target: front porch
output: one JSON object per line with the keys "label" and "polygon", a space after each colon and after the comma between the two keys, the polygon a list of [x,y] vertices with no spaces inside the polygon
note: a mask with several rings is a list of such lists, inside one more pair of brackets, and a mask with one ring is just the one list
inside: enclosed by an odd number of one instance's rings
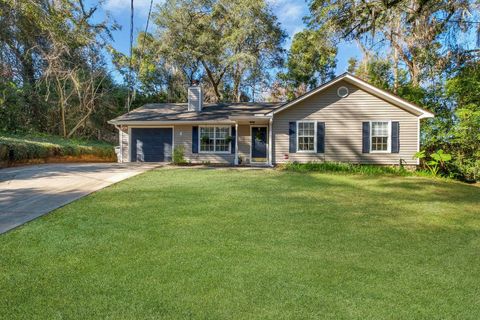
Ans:
{"label": "front porch", "polygon": [[268,166],[272,166],[272,143],[271,118],[269,117],[247,116],[249,117],[230,117],[231,120],[235,121],[235,148],[234,165]]}

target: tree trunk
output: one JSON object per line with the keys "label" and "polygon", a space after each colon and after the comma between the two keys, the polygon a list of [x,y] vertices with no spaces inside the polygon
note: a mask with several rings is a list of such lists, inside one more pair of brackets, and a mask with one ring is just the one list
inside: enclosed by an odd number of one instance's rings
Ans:
{"label": "tree trunk", "polygon": [[393,87],[393,91],[396,95],[398,93],[399,81],[399,70],[398,53],[397,49],[394,48],[393,57],[393,74],[394,80]]}
{"label": "tree trunk", "polygon": [[420,78],[420,67],[416,62],[414,58],[410,59],[401,46],[395,41],[391,38],[390,37],[390,41],[392,45],[392,46],[396,51],[398,55],[406,65],[411,79],[411,82],[414,87],[418,87],[419,86]]}
{"label": "tree trunk", "polygon": [[35,91],[36,84],[34,62],[33,64],[33,59],[30,53],[23,53],[21,57],[20,61],[22,65],[22,75],[24,83],[29,89],[24,91],[26,104],[29,109],[31,116],[30,118],[37,129],[39,129],[40,117],[39,103],[38,98]]}
{"label": "tree trunk", "polygon": [[234,84],[233,88],[234,98],[235,102],[241,102],[241,94],[240,89],[241,75],[240,66],[237,65],[237,67],[234,73]]}
{"label": "tree trunk", "polygon": [[208,79],[212,86],[215,94],[216,100],[217,103],[221,101],[222,100],[222,96],[220,92],[219,93],[219,88],[218,88],[222,78],[225,72],[225,70],[222,72],[217,81],[214,78],[213,74],[204,61],[201,61],[202,64],[207,74]]}
{"label": "tree trunk", "polygon": [[416,63],[415,59],[412,59],[410,74],[411,76],[412,86],[417,87],[419,86],[420,82],[420,68],[418,64]]}
{"label": "tree trunk", "polygon": [[59,79],[57,77],[56,82],[56,84],[59,97],[60,108],[61,118],[61,133],[65,138],[67,135],[66,121],[65,112],[65,104],[66,102],[62,85],[61,84]]}
{"label": "tree trunk", "polygon": [[[393,52],[393,74],[394,80],[393,87],[393,91],[396,95],[398,93],[399,83],[399,55],[397,46],[392,46]],[[395,17],[391,20],[393,20],[392,24],[393,24],[391,35],[391,39],[396,41],[396,36],[399,32],[400,24],[398,17]]]}
{"label": "tree trunk", "polygon": [[215,103],[216,101],[217,103],[221,101],[222,99],[222,97],[220,93],[218,88],[219,84],[214,81],[211,82],[213,87],[216,99]]}
{"label": "tree trunk", "polygon": [[362,53],[363,57],[360,68],[361,68],[364,75],[368,75],[368,71],[367,66],[368,68],[368,62],[370,61],[371,57],[371,55],[369,51],[368,50],[359,39],[357,39],[357,43]]}
{"label": "tree trunk", "polygon": [[71,137],[81,126],[85,124],[86,120],[88,119],[91,114],[93,110],[94,109],[90,109],[84,117],[74,126],[72,130],[68,133],[67,138],[71,138]]}

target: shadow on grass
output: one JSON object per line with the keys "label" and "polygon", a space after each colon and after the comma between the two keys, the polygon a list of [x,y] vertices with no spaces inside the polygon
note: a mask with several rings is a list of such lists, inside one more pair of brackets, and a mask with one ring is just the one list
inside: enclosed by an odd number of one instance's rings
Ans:
{"label": "shadow on grass", "polygon": [[295,186],[294,190],[284,188],[278,196],[305,206],[316,206],[318,212],[322,212],[322,202],[328,204],[329,214],[342,214],[342,218],[347,221],[360,223],[364,225],[369,222],[380,228],[379,223],[387,227],[398,227],[410,229],[443,228],[480,230],[480,193],[478,189],[471,186],[453,182],[449,183],[415,177],[385,177],[317,174],[313,173],[290,173],[272,178],[275,184],[279,184]]}

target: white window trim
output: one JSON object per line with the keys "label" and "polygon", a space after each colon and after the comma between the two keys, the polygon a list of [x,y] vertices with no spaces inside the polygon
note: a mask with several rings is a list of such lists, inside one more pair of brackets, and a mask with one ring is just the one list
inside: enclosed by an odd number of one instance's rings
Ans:
{"label": "white window trim", "polygon": [[[391,125],[392,121],[390,120],[374,120],[369,122],[370,128],[369,144],[370,146],[370,153],[391,153],[391,144],[392,132],[391,128],[393,127]],[[373,147],[372,140],[372,136],[373,138],[372,131],[373,133],[372,127],[372,123],[374,123],[375,122],[384,122],[388,123],[388,127],[387,150],[372,150],[372,145]]]}
{"label": "white window trim", "polygon": [[202,154],[230,154],[231,152],[231,143],[232,142],[228,143],[228,151],[215,151],[216,143],[216,130],[214,130],[214,151],[201,151],[201,128],[229,128],[228,134],[231,136],[231,126],[227,125],[201,125],[203,126],[199,126],[198,139],[198,152]]}
{"label": "white window trim", "polygon": [[[317,121],[309,120],[298,120],[300,121],[296,121],[296,153],[317,153]],[[299,150],[299,123],[314,123],[314,150]]]}

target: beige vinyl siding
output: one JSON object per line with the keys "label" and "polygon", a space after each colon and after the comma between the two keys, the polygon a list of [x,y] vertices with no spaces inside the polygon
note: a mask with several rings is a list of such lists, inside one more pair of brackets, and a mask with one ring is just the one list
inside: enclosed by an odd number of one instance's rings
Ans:
{"label": "beige vinyl siding", "polygon": [[238,128],[238,156],[242,159],[243,163],[250,163],[250,154],[251,136],[251,132],[250,125],[239,125]]}
{"label": "beige vinyl siding", "polygon": [[[173,141],[174,147],[176,146],[183,145],[185,149],[185,159],[194,163],[201,163],[206,162],[224,164],[233,164],[235,155],[230,153],[229,154],[201,153],[192,154],[192,125],[177,125],[173,127]],[[123,162],[128,162],[129,156],[129,141],[128,128],[124,126],[123,132],[120,138],[123,150]],[[239,141],[239,149],[246,150],[248,146],[245,145]],[[239,126],[239,131],[244,130],[243,126]],[[245,127],[249,130],[249,126]]]}
{"label": "beige vinyl siding", "polygon": [[129,160],[129,140],[128,127],[124,126],[122,126],[121,130],[119,133],[119,142],[121,147],[122,155],[122,162],[128,162]]}
{"label": "beige vinyl siding", "polygon": [[[412,114],[356,87],[342,80],[333,86],[298,103],[274,115],[273,126],[274,143],[273,148],[273,163],[279,163],[290,161],[306,162],[311,161],[334,161],[376,164],[399,164],[401,159],[412,166],[417,163],[412,158],[418,147],[418,118]],[[400,121],[400,153],[362,153],[362,122],[375,120]],[[289,153],[289,121],[312,120],[325,122],[325,154],[307,153]],[[337,89],[341,86],[346,86],[349,90],[349,95],[344,98],[337,97]],[[288,154],[288,160],[284,158]]]}
{"label": "beige vinyl siding", "polygon": [[192,153],[192,125],[176,125],[174,128],[174,146],[183,145],[185,149],[185,157],[187,161],[191,161],[193,163],[200,163],[205,162],[225,164],[233,164],[235,155],[230,153],[229,154],[201,153]]}

